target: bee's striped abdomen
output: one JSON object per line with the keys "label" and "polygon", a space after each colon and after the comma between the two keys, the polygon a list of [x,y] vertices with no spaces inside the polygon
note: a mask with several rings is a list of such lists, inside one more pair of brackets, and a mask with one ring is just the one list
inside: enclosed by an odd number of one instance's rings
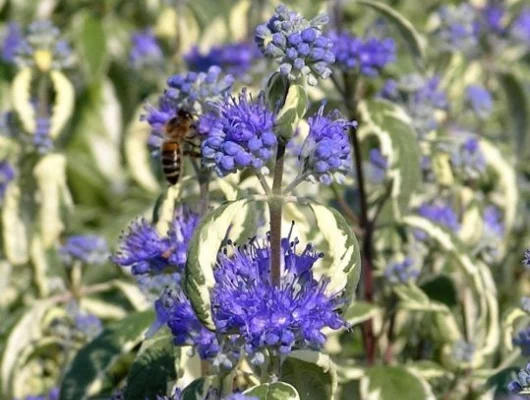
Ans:
{"label": "bee's striped abdomen", "polygon": [[176,184],[180,178],[181,172],[181,166],[180,143],[176,141],[166,141],[162,143],[161,152],[161,158],[163,171],[167,181],[172,185]]}

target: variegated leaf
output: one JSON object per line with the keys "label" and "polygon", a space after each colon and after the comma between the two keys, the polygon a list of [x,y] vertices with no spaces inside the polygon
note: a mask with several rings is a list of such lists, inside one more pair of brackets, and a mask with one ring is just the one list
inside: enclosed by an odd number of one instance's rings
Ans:
{"label": "variegated leaf", "polygon": [[54,90],[55,95],[50,124],[50,129],[49,133],[50,137],[55,138],[59,135],[72,115],[74,110],[75,98],[75,93],[73,85],[63,73],[57,70],[52,70],[50,75]]}
{"label": "variegated leaf", "polygon": [[244,392],[245,395],[258,398],[260,400],[300,400],[300,397],[295,388],[289,384],[284,382],[276,382],[274,383],[268,383],[257,386],[249,389]]}
{"label": "variegated leaf", "polygon": [[36,129],[36,115],[35,110],[31,103],[31,91],[32,71],[30,67],[26,67],[21,69],[14,79],[12,85],[11,90],[12,104],[21,122],[24,129],[27,133],[34,134]]}
{"label": "variegated leaf", "polygon": [[21,199],[21,191],[16,181],[8,185],[5,193],[1,210],[2,214],[3,237],[3,241],[5,256],[12,265],[18,265],[25,264],[29,259],[29,248],[28,229],[21,215],[20,203]]}

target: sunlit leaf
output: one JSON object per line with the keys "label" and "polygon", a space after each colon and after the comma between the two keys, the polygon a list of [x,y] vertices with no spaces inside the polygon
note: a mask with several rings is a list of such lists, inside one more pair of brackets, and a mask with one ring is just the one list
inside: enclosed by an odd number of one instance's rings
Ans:
{"label": "sunlit leaf", "polygon": [[51,80],[52,81],[55,94],[54,103],[52,108],[52,112],[49,135],[53,138],[57,137],[61,132],[72,115],[74,110],[75,98],[75,94],[73,85],[63,73],[54,69],[50,74]]}
{"label": "sunlit leaf", "polygon": [[34,134],[36,127],[36,115],[35,110],[31,103],[31,92],[32,72],[31,68],[27,67],[22,69],[21,69],[14,79],[12,85],[11,90],[12,104],[21,122],[24,129],[27,133]]}
{"label": "sunlit leaf", "polygon": [[273,383],[268,383],[257,386],[250,389],[244,392],[245,395],[250,396],[256,397],[260,400],[300,400],[301,398],[294,387],[287,383],[283,382],[277,382]]}
{"label": "sunlit leaf", "polygon": [[2,223],[3,243],[5,255],[11,264],[16,265],[25,264],[29,258],[29,248],[28,229],[21,215],[20,203],[21,199],[21,191],[16,182],[11,182],[7,187],[4,197],[1,210],[2,214]]}

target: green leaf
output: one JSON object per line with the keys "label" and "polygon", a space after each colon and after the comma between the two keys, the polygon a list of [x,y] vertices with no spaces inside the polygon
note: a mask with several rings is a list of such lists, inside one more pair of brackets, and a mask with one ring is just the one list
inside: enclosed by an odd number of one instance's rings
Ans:
{"label": "green leaf", "polygon": [[127,387],[125,393],[125,399],[148,399],[155,398],[156,395],[163,396],[166,394],[168,383],[175,380],[177,376],[175,368],[177,347],[173,345],[173,338],[170,332],[166,329],[158,332],[156,336],[143,342],[141,347],[127,377]]}
{"label": "green leaf", "polygon": [[125,156],[129,167],[128,170],[135,181],[144,189],[152,193],[158,193],[160,190],[160,186],[155,176],[152,171],[150,162],[151,158],[147,144],[148,139],[151,131],[150,126],[144,121],[140,121],[140,117],[144,112],[141,106],[136,112],[127,129],[124,146]]}
{"label": "green leaf", "polygon": [[410,21],[409,21],[392,7],[381,2],[370,0],[357,0],[359,4],[367,6],[373,9],[389,20],[389,22],[396,26],[396,27],[405,41],[418,68],[423,70],[425,56],[423,47],[418,33]]}
{"label": "green leaf", "polygon": [[322,263],[324,267],[322,273],[330,279],[327,289],[328,293],[337,293],[342,291],[347,300],[345,304],[349,305],[353,297],[360,278],[361,264],[360,250],[359,245],[350,225],[338,211],[329,207],[313,203],[310,205],[315,217],[319,232],[323,237],[327,247],[325,252],[326,256]]}
{"label": "green leaf", "polygon": [[406,365],[406,368],[410,371],[418,375],[427,380],[441,378],[452,378],[453,374],[445,369],[439,364],[435,362],[427,360],[420,360]]}
{"label": "green leaf", "polygon": [[50,125],[50,129],[49,133],[50,137],[55,138],[59,135],[72,115],[74,110],[75,98],[75,91],[73,85],[63,73],[54,69],[50,74],[55,94]]}
{"label": "green leaf", "polygon": [[39,160],[33,171],[40,195],[39,226],[43,242],[43,246],[47,249],[54,245],[64,229],[64,225],[61,214],[64,209],[72,210],[73,204],[66,182],[66,158],[63,154],[55,153],[50,153]]}
{"label": "green leaf", "polygon": [[369,100],[359,103],[359,110],[362,121],[358,134],[362,140],[371,135],[375,135],[379,139],[381,153],[387,159],[389,166],[387,173],[392,180],[392,186],[391,195],[394,214],[398,219],[407,212],[412,195],[420,188],[422,177],[420,163],[420,151],[416,133],[408,116],[403,109],[392,103],[381,99]]}
{"label": "green leaf", "polygon": [[76,28],[76,48],[82,61],[81,66],[86,78],[90,83],[101,79],[106,71],[108,64],[108,60],[106,36],[104,30],[101,19],[94,16],[88,13],[83,13],[78,15],[74,25]]}
{"label": "green leaf", "polygon": [[413,284],[406,285],[400,285],[393,288],[394,291],[400,300],[399,306],[402,308],[413,311],[440,312],[448,313],[450,311],[445,304],[432,301],[429,298],[420,288]]}
{"label": "green leaf", "polygon": [[332,362],[329,356],[316,352],[305,350],[292,352],[282,364],[281,371],[281,381],[291,384],[296,388],[301,400],[324,399],[333,399],[337,388],[337,376]]}
{"label": "green leaf", "polygon": [[21,209],[20,205],[21,199],[21,191],[16,181],[9,183],[5,192],[1,210],[2,214],[2,225],[3,243],[5,256],[12,265],[21,265],[26,263],[29,259],[29,248],[28,229],[21,215]]}
{"label": "green leaf", "polygon": [[[284,382],[276,382],[274,383],[268,383],[257,386],[250,389],[244,392],[245,395],[250,396],[256,397],[260,400],[300,400],[301,398],[298,394],[295,388],[289,384]],[[315,400],[319,397],[314,397]]]}
{"label": "green leaf", "polygon": [[275,110],[279,107],[282,107],[285,103],[288,92],[290,86],[289,79],[285,76],[278,72],[274,72],[271,76],[268,81],[265,91],[265,97],[270,110]]}
{"label": "green leaf", "polygon": [[511,121],[515,142],[515,148],[520,157],[524,154],[528,141],[527,136],[530,134],[529,107],[523,84],[517,76],[510,72],[500,74],[499,80],[506,94],[506,98],[508,110],[510,117],[507,119]]}
{"label": "green leaf", "polygon": [[429,387],[419,378],[413,373],[400,366],[376,366],[367,370],[360,383],[361,396],[363,399],[394,400],[398,397],[409,400],[435,400]]}
{"label": "green leaf", "polygon": [[2,388],[5,398],[13,398],[13,389],[12,384],[17,372],[16,366],[21,354],[36,341],[42,337],[42,328],[41,323],[47,311],[52,307],[52,303],[46,300],[42,300],[35,303],[22,317],[17,323],[11,332],[7,340],[4,350],[2,359],[1,372]]}
{"label": "green leaf", "polygon": [[286,97],[283,105],[278,112],[275,127],[275,132],[280,136],[287,140],[291,138],[295,131],[300,120],[304,117],[308,104],[308,98],[304,87],[296,84],[291,84],[288,89]]}
{"label": "green leaf", "polygon": [[20,70],[13,80],[11,90],[12,104],[21,122],[24,129],[27,133],[34,134],[36,127],[36,119],[35,110],[31,103],[31,91],[32,71],[30,67],[25,67]]}
{"label": "green leaf", "polygon": [[77,400],[86,399],[99,393],[109,370],[120,356],[129,352],[141,342],[145,333],[154,320],[154,313],[150,311],[134,313],[122,320],[111,324],[98,336],[91,342],[86,345],[77,353],[65,375],[60,388],[60,400]]}
{"label": "green leaf", "polygon": [[433,279],[426,282],[421,285],[421,289],[425,292],[430,299],[440,303],[442,303],[449,307],[456,306],[458,301],[457,297],[457,293],[453,282],[448,276],[444,275],[439,275]]}
{"label": "green leaf", "polygon": [[213,273],[213,269],[217,261],[218,252],[229,231],[235,218],[247,205],[248,200],[244,199],[231,202],[226,202],[205,216],[197,228],[190,243],[185,271],[185,289],[187,294],[199,320],[210,330],[216,330],[212,318],[210,298],[210,290],[214,287],[215,281]]}
{"label": "green leaf", "polygon": [[203,377],[196,379],[189,384],[182,392],[181,397],[182,400],[197,400],[206,398],[210,387],[215,386],[219,383],[219,378],[215,376],[210,376],[206,377]]}
{"label": "green leaf", "polygon": [[343,316],[344,319],[353,326],[359,324],[372,318],[376,316],[380,311],[378,307],[374,304],[360,301],[355,301],[347,310]]}

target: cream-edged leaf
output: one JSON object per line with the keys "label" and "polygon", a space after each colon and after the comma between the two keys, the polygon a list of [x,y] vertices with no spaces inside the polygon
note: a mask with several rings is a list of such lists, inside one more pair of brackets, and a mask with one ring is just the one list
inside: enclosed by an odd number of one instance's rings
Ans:
{"label": "cream-edged leaf", "polygon": [[61,132],[72,115],[74,110],[75,98],[75,93],[73,85],[63,73],[57,70],[52,70],[50,75],[55,94],[54,102],[52,108],[52,114],[50,122],[50,129],[49,134],[51,138],[56,138]]}
{"label": "cream-edged leaf", "polygon": [[1,209],[2,214],[3,236],[4,253],[9,262],[13,265],[19,265],[27,263],[29,259],[29,248],[28,229],[22,217],[20,204],[21,198],[21,191],[16,181],[8,183],[4,196],[3,203]]}
{"label": "cream-edged leaf", "polygon": [[360,301],[356,301],[352,303],[352,304],[343,315],[344,320],[353,326],[361,323],[375,317],[381,311],[377,305],[370,303]]}
{"label": "cream-edged leaf", "polygon": [[30,67],[26,67],[21,69],[15,77],[12,84],[11,91],[11,95],[12,105],[20,120],[24,129],[27,133],[34,134],[36,129],[36,115],[35,110],[31,103],[31,86],[33,75]]}

